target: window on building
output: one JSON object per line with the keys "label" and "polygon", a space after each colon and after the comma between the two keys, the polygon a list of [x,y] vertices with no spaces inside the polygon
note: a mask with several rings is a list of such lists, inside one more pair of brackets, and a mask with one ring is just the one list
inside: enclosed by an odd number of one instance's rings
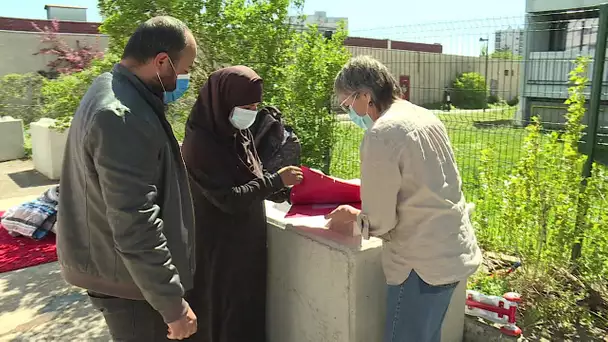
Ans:
{"label": "window on building", "polygon": [[509,76],[509,70],[504,70],[504,76]]}
{"label": "window on building", "polygon": [[568,23],[558,22],[554,22],[556,23],[551,23],[551,29],[549,33],[549,51],[565,51],[566,47],[566,43]]}
{"label": "window on building", "polygon": [[511,70],[511,76],[514,76],[514,70]]}

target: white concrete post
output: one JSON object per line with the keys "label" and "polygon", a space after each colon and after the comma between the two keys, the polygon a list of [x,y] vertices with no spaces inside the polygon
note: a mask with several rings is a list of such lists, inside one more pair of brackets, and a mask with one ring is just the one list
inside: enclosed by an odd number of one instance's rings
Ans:
{"label": "white concrete post", "polygon": [[25,155],[23,121],[20,119],[15,119],[9,116],[4,117],[0,117],[0,162],[23,158]]}
{"label": "white concrete post", "polygon": [[[377,239],[363,240],[358,236],[335,235],[323,229],[313,229],[296,228],[284,218],[289,205],[267,203],[268,229],[268,285],[267,328],[269,342],[378,342],[382,340],[385,323],[386,299],[386,283],[382,268],[381,259],[382,242]],[[466,280],[456,288],[444,321],[442,331],[442,342],[463,342]]]}
{"label": "white concrete post", "polygon": [[50,179],[55,180],[59,179],[61,172],[64,150],[67,138],[68,130],[61,132],[54,128],[55,120],[53,119],[43,118],[38,121],[31,124],[30,129],[32,144],[32,153],[35,169]]}

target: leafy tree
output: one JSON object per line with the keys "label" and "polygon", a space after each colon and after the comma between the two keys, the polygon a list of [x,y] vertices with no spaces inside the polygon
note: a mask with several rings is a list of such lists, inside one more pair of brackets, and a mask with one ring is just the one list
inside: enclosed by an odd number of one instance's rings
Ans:
{"label": "leafy tree", "polygon": [[50,69],[50,76],[54,77],[58,74],[69,74],[81,71],[89,67],[94,60],[103,57],[103,52],[97,51],[91,46],[77,42],[77,48],[70,47],[59,35],[60,24],[57,20],[53,20],[50,27],[41,28],[33,22],[32,24],[37,31],[42,34],[41,43],[48,46],[39,50],[35,55],[42,54],[55,56],[54,60],[50,61],[47,65]]}
{"label": "leafy tree", "polygon": [[478,73],[472,72],[468,72],[460,75],[453,83],[452,103],[458,108],[467,109],[479,109],[487,107],[487,86],[484,77]]}
{"label": "leafy tree", "polygon": [[215,2],[220,3],[223,1],[209,0],[98,0],[98,6],[101,14],[104,19],[99,31],[107,34],[110,38],[110,51],[120,55],[129,37],[135,30],[138,25],[150,18],[161,15],[170,15],[180,19],[187,24],[192,31],[198,36],[202,27],[203,19],[203,11],[207,3]]}
{"label": "leafy tree", "polygon": [[110,50],[120,54],[130,35],[141,22],[158,15],[170,15],[180,19],[192,30],[201,49],[193,77],[193,84],[198,87],[205,81],[208,74],[222,66],[244,64],[254,68],[266,81],[265,95],[272,97],[275,87],[270,85],[278,84],[284,76],[281,66],[288,63],[292,48],[293,33],[287,20],[289,6],[293,5],[297,10],[301,10],[304,1],[276,0],[168,0],[146,1],[120,0],[99,0],[99,7],[105,19],[100,30],[110,36]]}
{"label": "leafy tree", "polygon": [[46,117],[53,118],[71,117],[75,112],[82,98],[95,78],[102,73],[111,70],[112,66],[119,60],[118,56],[112,54],[108,54],[102,59],[94,60],[91,66],[85,70],[71,74],[60,75],[58,79],[46,80],[43,84],[41,90],[44,104],[43,109]]}
{"label": "leafy tree", "polygon": [[485,57],[488,53],[488,48],[487,46],[483,46],[480,50],[480,57]]}
{"label": "leafy tree", "polygon": [[45,80],[43,76],[33,73],[27,74],[9,74],[0,78],[0,116],[9,116],[23,120],[26,125],[40,118],[41,114],[42,101],[41,88]]}
{"label": "leafy tree", "polygon": [[[253,68],[264,80],[264,102],[278,105],[288,121],[294,125],[304,144],[303,161],[310,165],[321,167],[327,154],[333,143],[333,117],[329,111],[333,80],[339,69],[348,60],[348,54],[342,45],[347,32],[343,30],[338,31],[331,40],[326,40],[314,26],[302,33],[294,32],[288,20],[289,7],[293,6],[298,11],[302,10],[303,0],[167,0],[145,1],[121,0],[99,0],[101,12],[106,19],[101,27],[102,31],[110,36],[110,49],[116,52],[121,51],[128,38],[138,24],[156,15],[171,15],[185,22],[192,30],[199,44],[200,52],[193,78],[193,89],[181,103],[190,103],[209,73],[223,66],[242,64]],[[170,109],[170,119],[176,124],[177,136],[183,136],[182,127],[189,110],[180,105]],[[176,112],[178,106],[182,117]]]}
{"label": "leafy tree", "polygon": [[335,77],[344,64],[348,61],[349,55],[343,44],[347,32],[342,28],[332,35],[332,39],[326,39],[315,26],[311,26],[301,34],[296,36],[293,60],[285,67],[286,80],[280,86],[275,97],[270,100],[279,105],[286,114],[287,120],[294,125],[297,133],[301,139],[303,147],[303,163],[315,167],[328,170],[329,164],[328,156],[334,144],[335,115],[331,111],[331,95],[333,91],[333,82]]}
{"label": "leafy tree", "polygon": [[514,54],[511,50],[507,49],[498,49],[488,56],[493,59],[514,60],[521,60],[522,56]]}

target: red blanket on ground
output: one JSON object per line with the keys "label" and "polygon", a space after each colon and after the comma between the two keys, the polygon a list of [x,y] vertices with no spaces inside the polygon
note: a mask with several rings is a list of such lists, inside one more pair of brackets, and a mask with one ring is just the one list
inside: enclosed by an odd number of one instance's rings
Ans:
{"label": "red blanket on ground", "polygon": [[[37,241],[26,237],[13,237],[2,227],[0,221],[0,273],[6,272],[42,264],[57,261],[55,238],[55,234],[50,234],[41,240]],[[4,212],[0,210],[0,218]]]}

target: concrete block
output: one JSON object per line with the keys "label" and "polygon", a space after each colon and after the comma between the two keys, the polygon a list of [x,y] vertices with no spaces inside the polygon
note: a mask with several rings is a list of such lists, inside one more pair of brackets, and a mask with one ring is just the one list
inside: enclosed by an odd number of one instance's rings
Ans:
{"label": "concrete block", "polygon": [[30,124],[30,130],[32,145],[32,153],[35,169],[50,179],[54,180],[59,179],[61,172],[64,150],[67,139],[68,129],[61,133],[53,127],[56,120],[44,118],[36,122]]}
{"label": "concrete block", "polygon": [[0,162],[23,158],[25,156],[24,141],[24,136],[23,121],[19,119],[15,119],[9,116],[4,117],[0,117]]}
{"label": "concrete block", "polygon": [[[321,228],[294,227],[284,216],[289,208],[288,204],[267,203],[269,263],[268,286],[267,326],[268,342],[359,342],[382,341],[385,321],[386,299],[386,284],[381,263],[382,242],[378,239],[363,240],[360,236],[349,236],[337,234]],[[463,337],[465,292],[466,282],[462,282],[456,289],[443,326],[442,342],[461,342]]]}

